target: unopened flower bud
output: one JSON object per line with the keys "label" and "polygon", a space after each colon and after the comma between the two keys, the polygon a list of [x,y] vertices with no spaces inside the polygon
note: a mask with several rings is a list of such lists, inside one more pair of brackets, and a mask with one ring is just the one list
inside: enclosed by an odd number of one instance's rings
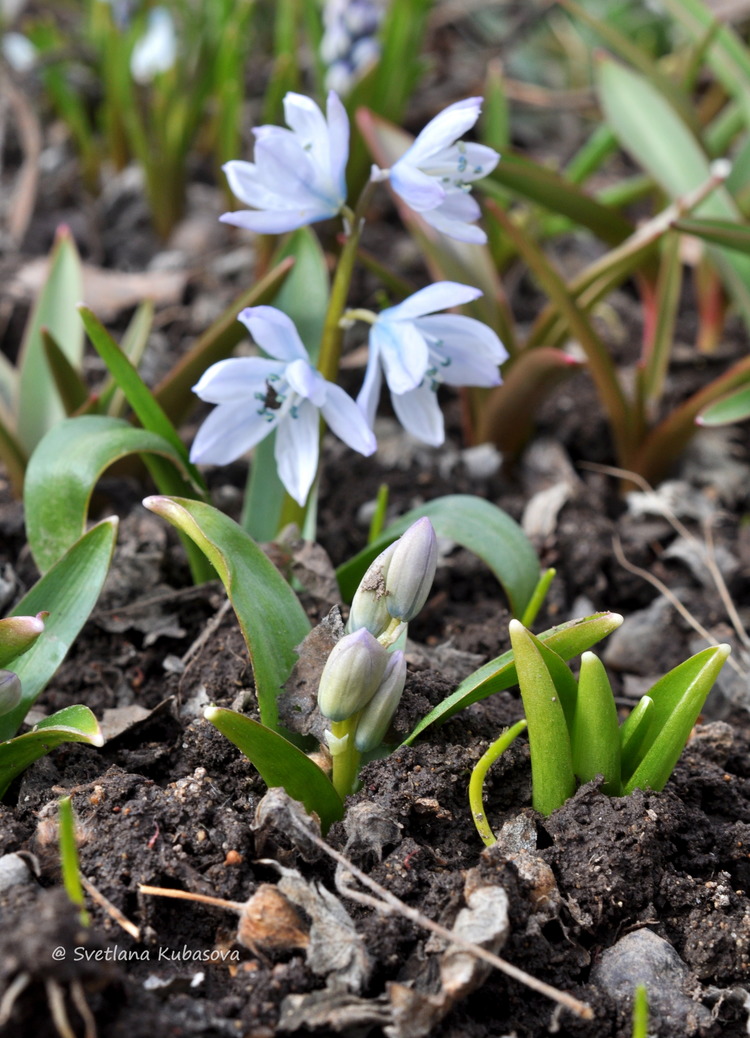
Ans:
{"label": "unopened flower bud", "polygon": [[10,617],[0,620],[0,668],[3,668],[29,649],[44,630],[44,619],[48,616],[48,612],[41,612],[34,616],[24,616]]}
{"label": "unopened flower bud", "polygon": [[0,670],[0,715],[5,715],[15,708],[20,702],[22,695],[22,688],[20,680],[16,674],[10,671],[4,670]]}
{"label": "unopened flower bud", "polygon": [[426,600],[434,579],[437,563],[437,539],[430,520],[424,517],[415,522],[396,543],[396,549],[390,561],[386,578],[387,598],[387,608],[392,617],[408,622],[418,614]]}
{"label": "unopened flower bud", "polygon": [[363,710],[358,723],[355,736],[355,745],[358,751],[367,752],[376,748],[383,740],[400,701],[404,688],[406,677],[406,660],[403,652],[397,650],[391,654],[379,687]]}
{"label": "unopened flower bud", "polygon": [[395,541],[376,557],[362,578],[352,601],[347,630],[352,632],[365,627],[377,639],[388,627],[391,621],[391,616],[388,610],[387,599],[386,578],[391,561],[399,542]]}
{"label": "unopened flower bud", "polygon": [[335,722],[346,720],[365,706],[379,687],[388,662],[388,654],[368,630],[363,628],[345,636],[334,646],[323,669],[318,689],[318,706],[324,716]]}

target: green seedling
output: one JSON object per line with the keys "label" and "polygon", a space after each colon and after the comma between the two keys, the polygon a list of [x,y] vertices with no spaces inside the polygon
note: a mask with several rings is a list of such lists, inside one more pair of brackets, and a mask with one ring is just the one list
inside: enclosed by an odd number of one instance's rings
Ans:
{"label": "green seedling", "polygon": [[58,806],[58,836],[61,868],[64,887],[71,902],[79,908],[79,918],[82,926],[88,927],[90,923],[89,915],[86,909],[83,888],[81,883],[79,859],[77,847],[75,819],[71,796],[60,799]]}
{"label": "green seedling", "polygon": [[[601,777],[603,791],[612,796],[628,795],[635,789],[661,790],[670,777],[706,699],[731,650],[726,643],[703,650],[669,672],[644,695],[625,721],[619,725],[614,699],[604,667],[592,652],[583,652],[577,681],[560,654],[514,619],[509,628],[529,736],[532,777],[532,802],[535,809],[547,816],[574,794],[577,784]],[[472,778],[470,795],[473,815],[481,814],[481,784],[488,767],[521,730],[518,725],[489,748]],[[495,841],[483,822],[480,834],[487,844]]]}
{"label": "green seedling", "polygon": [[100,523],[80,538],[19,602],[12,616],[0,621],[0,697],[0,798],[4,795],[14,778],[33,762],[64,742],[82,742],[101,747],[103,741],[97,720],[86,706],[67,707],[40,721],[29,732],[16,735],[28,712],[65,657],[70,646],[93,609],[108,571],[116,537],[117,521],[110,519]]}

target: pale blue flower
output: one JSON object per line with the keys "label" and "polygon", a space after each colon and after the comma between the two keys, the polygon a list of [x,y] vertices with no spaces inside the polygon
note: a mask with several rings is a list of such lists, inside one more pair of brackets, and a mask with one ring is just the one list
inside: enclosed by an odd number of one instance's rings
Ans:
{"label": "pale blue flower", "polygon": [[501,382],[499,366],[509,356],[496,334],[484,323],[470,317],[434,312],[469,302],[483,295],[479,289],[453,282],[438,282],[410,296],[400,304],[382,311],[372,325],[369,338],[369,356],[364,381],[357,402],[372,428],[384,375],[389,388],[395,413],[406,430],[418,439],[437,447],[444,442],[443,418],[437,399],[437,390],[442,383],[458,386],[495,386]]}
{"label": "pale blue flower", "polygon": [[381,50],[377,34],[385,12],[385,0],[326,0],[323,9],[324,32],[320,45],[320,55],[326,67],[325,85],[340,95],[347,95],[359,79],[379,59]]}
{"label": "pale blue flower", "polygon": [[481,229],[473,225],[480,215],[479,205],[469,194],[472,182],[485,176],[493,170],[500,158],[497,152],[487,146],[461,141],[460,137],[475,125],[481,110],[482,98],[474,97],[452,104],[428,123],[409,148],[388,171],[373,170],[374,179],[389,177],[392,188],[412,210],[419,213],[426,222],[448,236],[460,241],[483,244],[487,237]]}
{"label": "pale blue flower", "polygon": [[154,8],[149,12],[146,32],[135,44],[131,55],[130,66],[131,73],[136,82],[144,84],[151,82],[157,75],[168,71],[174,66],[177,56],[177,39],[173,20],[168,8],[159,6]]}
{"label": "pale blue flower", "polygon": [[268,357],[237,358],[222,361],[210,366],[193,389],[201,399],[218,405],[201,426],[191,449],[191,460],[197,463],[228,464],[255,446],[271,432],[276,430],[275,455],[279,477],[289,493],[299,504],[304,505],[317,471],[321,414],[334,433],[356,451],[364,455],[372,454],[376,447],[375,438],[359,408],[342,388],[324,379],[314,367],[293,323],[286,314],[268,305],[244,309],[239,317]]}
{"label": "pale blue flower", "polygon": [[345,172],[349,145],[349,123],[345,108],[334,91],[328,94],[326,117],[310,98],[290,92],[284,98],[285,119],[289,129],[268,125],[260,126],[253,131],[255,138],[254,162],[232,160],[223,166],[231,190],[240,201],[256,210],[225,213],[220,219],[224,222],[260,233],[281,233],[338,215],[346,200]]}

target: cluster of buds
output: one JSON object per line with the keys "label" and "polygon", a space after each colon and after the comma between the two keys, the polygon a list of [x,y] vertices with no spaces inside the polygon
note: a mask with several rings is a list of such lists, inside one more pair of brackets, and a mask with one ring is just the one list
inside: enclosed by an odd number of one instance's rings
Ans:
{"label": "cluster of buds", "polygon": [[380,47],[377,36],[384,13],[385,0],[327,0],[323,10],[324,32],[320,47],[320,54],[327,68],[326,87],[343,96],[347,95],[355,83],[380,56]]}
{"label": "cluster of buds", "polygon": [[423,518],[414,523],[406,532],[375,559],[361,581],[353,600],[346,634],[334,647],[327,660],[319,683],[318,704],[321,713],[332,723],[326,739],[332,757],[334,784],[343,796],[352,791],[359,764],[359,755],[376,749],[383,740],[400,701],[406,680],[406,661],[403,651],[394,647],[406,632],[407,624],[422,608],[430,591],[437,565],[437,539],[429,519]]}

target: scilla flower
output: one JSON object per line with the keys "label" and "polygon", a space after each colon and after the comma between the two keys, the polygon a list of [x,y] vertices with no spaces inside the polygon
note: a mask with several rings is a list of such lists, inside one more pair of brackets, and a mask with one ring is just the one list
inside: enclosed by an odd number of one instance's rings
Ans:
{"label": "scilla flower", "polygon": [[325,380],[314,367],[291,319],[281,311],[267,305],[244,309],[239,317],[268,357],[238,358],[221,361],[208,369],[193,389],[201,399],[218,405],[201,427],[191,448],[191,461],[198,463],[227,464],[251,449],[271,432],[276,430],[275,455],[279,477],[289,493],[300,505],[304,505],[317,470],[319,451],[319,422],[321,414],[334,433],[363,456],[373,453],[376,447],[375,437],[355,403],[340,387]]}
{"label": "scilla flower", "polygon": [[347,114],[338,96],[332,90],[328,96],[326,118],[312,99],[290,92],[284,98],[285,118],[289,129],[266,125],[254,129],[255,143],[254,162],[230,161],[223,166],[231,190],[240,201],[256,210],[225,213],[220,219],[224,222],[260,233],[281,233],[332,217],[339,213],[346,200],[345,172],[349,143],[349,126]]}
{"label": "scilla flower", "polygon": [[151,82],[156,76],[169,70],[174,66],[177,55],[177,40],[174,23],[171,14],[166,7],[157,6],[149,12],[146,33],[136,43],[132,52],[130,66],[132,75],[136,82],[143,84]]}
{"label": "scilla flower", "polygon": [[[436,447],[444,442],[444,424],[436,393],[440,383],[489,387],[501,383],[499,366],[509,356],[494,331],[478,320],[460,315],[434,313],[439,310],[467,303],[481,296],[481,291],[470,286],[452,282],[439,282],[419,291],[397,305],[383,311],[373,320],[369,338],[369,357],[363,385],[356,402],[373,426],[384,373],[397,417],[406,430],[418,439]],[[352,311],[354,316],[365,316],[362,311]]]}
{"label": "scilla flower", "polygon": [[411,209],[420,214],[426,222],[448,236],[460,241],[483,244],[486,240],[485,232],[473,225],[480,215],[479,206],[470,194],[472,182],[485,176],[493,170],[500,157],[493,149],[476,143],[467,143],[458,139],[475,125],[481,110],[482,98],[475,97],[454,103],[428,123],[405,153],[388,171],[373,170],[374,179],[389,179],[393,189]]}

